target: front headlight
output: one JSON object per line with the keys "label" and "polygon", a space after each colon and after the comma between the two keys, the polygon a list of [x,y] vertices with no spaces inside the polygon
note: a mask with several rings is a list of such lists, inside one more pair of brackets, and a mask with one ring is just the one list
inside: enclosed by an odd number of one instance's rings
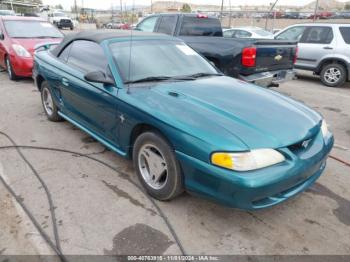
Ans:
{"label": "front headlight", "polygon": [[259,169],[266,167],[271,166],[284,161],[285,157],[277,151],[273,149],[259,149],[246,152],[234,153],[222,152],[217,152],[212,154],[211,159],[212,164],[221,167],[237,171],[247,171]]}
{"label": "front headlight", "polygon": [[324,138],[326,138],[330,133],[328,129],[328,126],[325,120],[323,120],[322,123],[321,127],[321,131],[323,135]]}
{"label": "front headlight", "polygon": [[19,57],[23,57],[30,58],[31,56],[31,54],[22,46],[17,44],[13,44],[12,46],[15,52]]}

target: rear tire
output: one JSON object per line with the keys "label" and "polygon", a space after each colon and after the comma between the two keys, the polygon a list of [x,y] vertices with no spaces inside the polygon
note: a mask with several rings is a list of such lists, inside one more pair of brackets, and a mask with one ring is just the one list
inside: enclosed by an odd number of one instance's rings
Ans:
{"label": "rear tire", "polygon": [[179,195],[184,191],[182,170],[175,156],[174,151],[165,139],[157,132],[150,131],[142,134],[137,138],[134,144],[133,155],[133,162],[138,177],[141,183],[148,193],[150,195],[154,198],[161,201],[167,201],[173,199]]}
{"label": "rear tire", "polygon": [[12,64],[10,59],[8,58],[10,57],[6,57],[5,59],[6,69],[10,80],[14,81],[18,79],[18,77],[13,70]]}
{"label": "rear tire", "polygon": [[52,97],[52,94],[48,84],[45,80],[41,85],[41,98],[43,107],[46,115],[49,120],[53,122],[59,122],[63,120],[59,115],[58,113],[58,109]]}
{"label": "rear tire", "polygon": [[346,68],[342,65],[338,63],[333,63],[324,66],[320,74],[321,80],[324,85],[331,87],[338,87],[343,85],[346,81],[347,75]]}

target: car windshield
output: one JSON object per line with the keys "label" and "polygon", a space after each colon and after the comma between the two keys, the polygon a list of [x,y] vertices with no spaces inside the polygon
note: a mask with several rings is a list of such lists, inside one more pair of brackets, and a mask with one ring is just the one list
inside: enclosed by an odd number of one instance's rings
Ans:
{"label": "car windshield", "polygon": [[65,14],[63,13],[54,13],[53,16],[56,17],[65,17]]}
{"label": "car windshield", "polygon": [[260,29],[254,29],[251,31],[263,37],[273,37],[273,34],[267,31]]}
{"label": "car windshield", "polygon": [[22,20],[24,21],[5,21],[5,26],[6,30],[10,37],[15,38],[62,38],[63,36],[61,32],[52,25],[50,23],[41,21],[30,21],[26,20],[26,21]]}
{"label": "car windshield", "polygon": [[133,41],[132,48],[129,42],[118,42],[110,44],[110,49],[114,60],[120,72],[124,82],[136,82],[142,79],[165,80],[169,78],[181,78],[185,79],[186,76],[194,76],[196,77],[214,75],[218,74],[218,71],[202,57],[192,49],[183,43],[176,41],[161,41],[150,40],[146,41]]}

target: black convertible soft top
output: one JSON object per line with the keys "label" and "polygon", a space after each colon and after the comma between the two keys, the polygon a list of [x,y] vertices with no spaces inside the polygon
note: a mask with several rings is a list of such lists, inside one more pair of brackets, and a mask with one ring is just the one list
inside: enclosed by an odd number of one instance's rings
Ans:
{"label": "black convertible soft top", "polygon": [[[64,48],[72,42],[76,40],[83,40],[92,41],[98,43],[100,43],[105,40],[116,38],[120,38],[131,37],[131,30],[87,30],[89,31],[84,31],[67,35],[59,45],[50,52],[55,56],[58,56]],[[136,31],[132,31],[133,37],[157,37],[161,36],[167,38],[172,39],[172,37],[165,35],[161,34],[144,32]]]}

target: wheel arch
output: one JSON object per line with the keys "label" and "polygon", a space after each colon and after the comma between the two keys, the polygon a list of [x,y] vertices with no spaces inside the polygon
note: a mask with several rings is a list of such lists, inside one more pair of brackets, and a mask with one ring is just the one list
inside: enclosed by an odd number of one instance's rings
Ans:
{"label": "wheel arch", "polygon": [[129,145],[128,154],[131,159],[132,159],[132,156],[134,144],[137,138],[137,137],[146,132],[151,131],[157,133],[162,136],[162,138],[166,140],[171,147],[172,148],[174,149],[173,145],[163,131],[151,124],[145,123],[137,123],[133,128],[129,137]]}
{"label": "wheel arch", "polygon": [[350,68],[348,62],[341,58],[327,58],[323,60],[319,63],[319,64],[316,70],[314,71],[318,74],[320,74],[322,70],[323,67],[329,64],[336,63],[343,65],[346,70],[347,74],[347,79],[349,79],[350,75]]}
{"label": "wheel arch", "polygon": [[36,84],[37,87],[40,92],[41,90],[41,86],[44,81],[46,81],[46,80],[43,76],[39,74],[40,75],[37,75],[35,80]]}

